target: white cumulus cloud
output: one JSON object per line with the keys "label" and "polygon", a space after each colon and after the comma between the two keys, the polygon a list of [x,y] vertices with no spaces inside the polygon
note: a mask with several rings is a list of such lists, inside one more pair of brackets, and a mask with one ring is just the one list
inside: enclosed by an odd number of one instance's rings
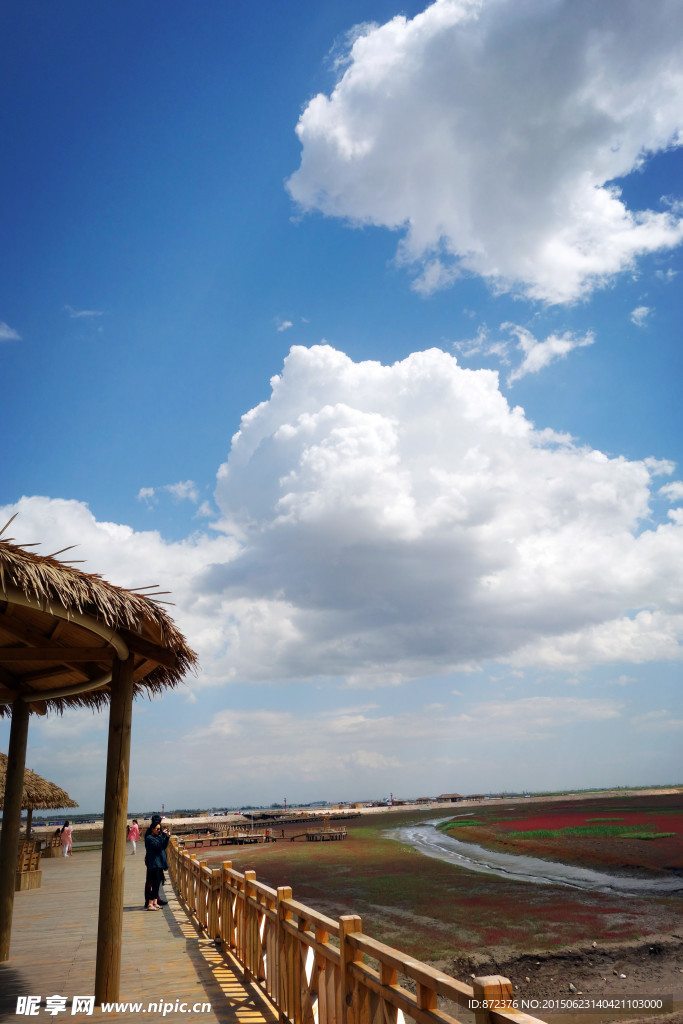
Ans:
{"label": "white cumulus cloud", "polygon": [[5,322],[0,322],[0,341],[21,340],[21,337],[17,331],[12,328]]}
{"label": "white cumulus cloud", "polygon": [[592,345],[595,339],[591,330],[582,335],[567,331],[560,335],[553,333],[543,340],[539,340],[525,327],[509,322],[500,324],[500,331],[505,332],[506,338],[491,338],[487,325],[480,325],[474,338],[453,343],[453,348],[465,358],[481,355],[496,358],[502,365],[509,365],[512,360],[510,352],[512,345],[512,339],[516,339],[516,348],[523,356],[522,360],[507,376],[508,386],[530,373],[538,373],[552,363],[565,358],[573,350]]}
{"label": "white cumulus cloud", "polygon": [[483,276],[495,289],[514,290],[550,303],[567,303],[586,295],[645,254],[677,247],[683,238],[683,218],[675,200],[655,209],[629,209],[615,181],[642,167],[653,154],[681,144],[683,121],[683,76],[679,68],[683,34],[683,7],[675,0],[523,0],[437,0],[411,20],[400,14],[383,25],[365,24],[350,33],[347,52],[337,63],[339,78],[330,95],[318,94],[306,105],[296,129],[302,145],[301,166],[288,180],[289,192],[303,210],[315,210],[359,224],[380,225],[403,233],[398,257],[416,270],[414,287],[423,294],[448,285],[463,271]]}
{"label": "white cumulus cloud", "polygon": [[199,585],[232,621],[225,663],[237,676],[290,677],[340,676],[363,686],[372,680],[384,684],[489,659],[518,657],[520,662],[556,665],[681,657],[683,585],[675,567],[680,558],[683,534],[677,522],[649,525],[652,477],[672,468],[655,460],[637,462],[576,446],[566,437],[534,429],[520,408],[507,404],[494,371],[462,369],[454,358],[439,350],[416,353],[390,367],[371,362],[357,363],[330,347],[292,348],[281,375],[274,378],[271,398],[245,415],[227,461],[219,470],[216,500],[226,520],[241,528],[244,547],[229,565],[213,565]]}
{"label": "white cumulus cloud", "polygon": [[630,315],[631,322],[638,326],[644,326],[644,325],[652,311],[651,308],[644,305],[642,305],[633,309]]}
{"label": "white cumulus cloud", "polygon": [[104,312],[99,310],[85,309],[78,309],[67,304],[64,308],[67,312],[70,318],[75,319],[88,319],[100,317],[104,315]]}
{"label": "white cumulus cloud", "polygon": [[582,336],[566,330],[562,335],[552,334],[543,341],[539,341],[526,329],[514,324],[504,324],[517,339],[517,349],[522,352],[524,357],[522,363],[507,376],[508,385],[530,373],[536,373],[558,360],[565,358],[573,349],[589,346],[594,343],[594,337],[591,331]]}
{"label": "white cumulus cloud", "polygon": [[169,493],[177,500],[188,500],[196,504],[199,502],[199,492],[195,483],[191,480],[178,482],[174,484],[166,485],[164,489]]}
{"label": "white cumulus cloud", "polygon": [[662,269],[656,271],[655,276],[660,280],[669,283],[677,276],[678,273],[679,272],[669,267],[666,271],[660,270]]}
{"label": "white cumulus cloud", "polygon": [[146,502],[148,506],[156,504],[158,500],[159,493],[164,492],[169,494],[177,501],[188,500],[194,504],[198,504],[200,499],[200,494],[196,484],[192,480],[188,480],[153,488],[155,487],[143,487],[138,491],[137,499]]}
{"label": "white cumulus cloud", "polygon": [[659,494],[675,502],[683,500],[683,482],[679,481],[675,481],[661,487],[659,490]]}

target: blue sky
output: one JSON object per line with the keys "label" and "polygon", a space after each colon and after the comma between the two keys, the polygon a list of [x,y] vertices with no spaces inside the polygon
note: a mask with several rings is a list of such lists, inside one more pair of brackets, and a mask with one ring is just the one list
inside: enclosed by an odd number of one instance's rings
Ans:
{"label": "blue sky", "polygon": [[[177,694],[135,707],[130,806],[178,806],[532,788],[668,783],[680,775],[680,672],[683,631],[681,475],[681,80],[678,72],[683,15],[676,3],[440,0],[436,3],[208,2],[195,11],[180,3],[55,4],[6,3],[2,16],[0,346],[9,438],[0,502],[18,541],[43,540],[45,552],[76,542],[85,567],[127,587],[159,582],[173,591],[173,614],[201,658],[201,673]],[[106,717],[76,713],[31,724],[28,764],[62,785],[88,810],[102,804]]]}

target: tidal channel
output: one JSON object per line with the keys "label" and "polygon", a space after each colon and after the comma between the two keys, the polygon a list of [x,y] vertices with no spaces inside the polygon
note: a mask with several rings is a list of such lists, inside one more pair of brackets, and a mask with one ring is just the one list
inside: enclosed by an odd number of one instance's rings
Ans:
{"label": "tidal channel", "polygon": [[502,853],[451,838],[436,828],[439,819],[395,829],[387,833],[390,837],[411,845],[422,854],[439,859],[469,870],[536,884],[562,885],[573,888],[614,894],[621,893],[640,895],[683,892],[683,878],[670,876],[649,878],[615,875],[576,866],[553,862],[529,856]]}

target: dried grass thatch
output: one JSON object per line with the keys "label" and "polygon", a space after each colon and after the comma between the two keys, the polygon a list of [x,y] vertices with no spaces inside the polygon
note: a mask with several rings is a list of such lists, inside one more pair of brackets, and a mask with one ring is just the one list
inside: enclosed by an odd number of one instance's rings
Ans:
{"label": "dried grass thatch", "polygon": [[[21,807],[25,809],[53,809],[73,807],[78,807],[77,802],[71,799],[66,791],[52,783],[30,770],[26,769],[24,775],[24,786]],[[7,755],[0,753],[0,810],[3,809],[8,759]]]}
{"label": "dried grass thatch", "polygon": [[[112,664],[112,643],[121,637],[135,656],[135,693],[158,692],[167,687],[175,687],[187,672],[196,666],[196,655],[153,593],[146,595],[112,585],[99,576],[60,561],[54,555],[42,556],[0,536],[0,716],[10,713],[10,704],[16,695],[39,690],[50,708],[61,711],[68,705],[99,707],[109,702],[109,692],[103,686],[81,693],[49,699],[49,689],[59,691],[75,683],[87,688],[89,680],[96,681]],[[79,647],[94,651],[92,662],[86,665],[69,663],[68,651],[77,652]],[[95,634],[92,620],[114,633],[115,638]],[[28,663],[29,650],[36,651],[43,646],[40,663]],[[55,653],[54,663],[47,665],[45,648],[49,656],[54,645],[62,645]],[[89,616],[91,629],[79,616]],[[25,659],[16,665],[12,657]],[[30,603],[22,607],[22,597]]]}

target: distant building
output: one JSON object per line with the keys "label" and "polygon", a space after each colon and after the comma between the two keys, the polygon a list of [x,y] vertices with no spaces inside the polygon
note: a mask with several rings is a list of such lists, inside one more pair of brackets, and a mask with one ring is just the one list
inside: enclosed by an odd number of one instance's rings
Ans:
{"label": "distant building", "polygon": [[443,794],[436,797],[436,802],[456,802],[460,801],[464,799],[462,795],[455,793],[450,794]]}

